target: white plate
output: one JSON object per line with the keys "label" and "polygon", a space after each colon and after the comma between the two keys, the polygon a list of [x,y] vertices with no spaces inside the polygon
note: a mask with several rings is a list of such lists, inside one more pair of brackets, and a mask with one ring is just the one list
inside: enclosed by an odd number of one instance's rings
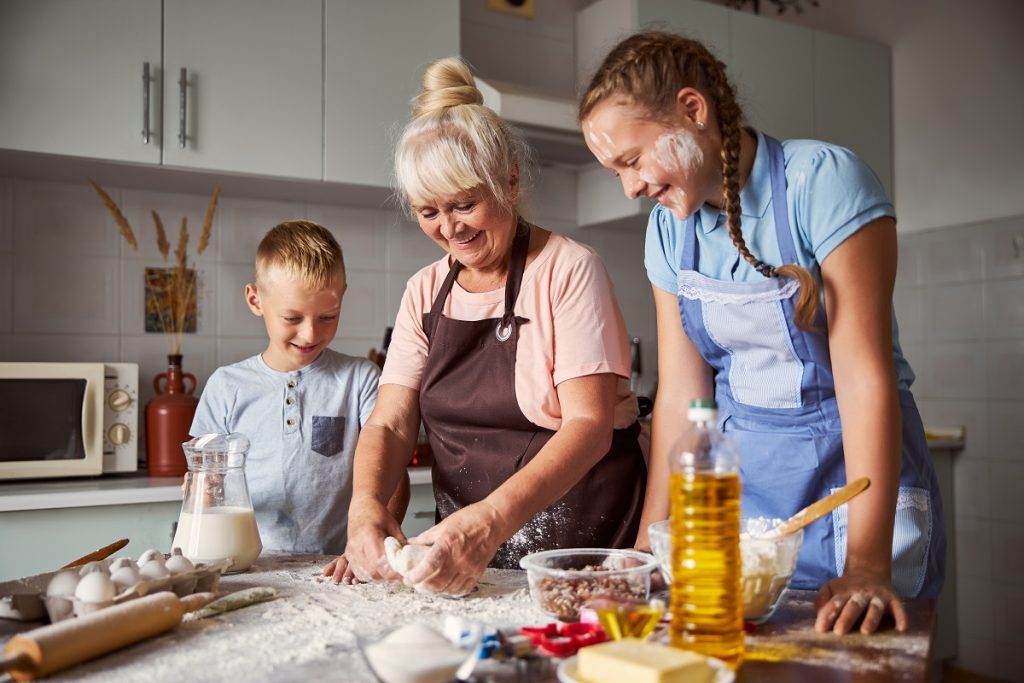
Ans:
{"label": "white plate", "polygon": [[[557,676],[560,683],[588,683],[585,679],[580,678],[577,673],[577,657],[574,655],[560,662],[556,670]],[[708,664],[716,671],[711,683],[733,683],[735,680],[735,672],[728,667],[724,662],[713,658],[708,658]]]}

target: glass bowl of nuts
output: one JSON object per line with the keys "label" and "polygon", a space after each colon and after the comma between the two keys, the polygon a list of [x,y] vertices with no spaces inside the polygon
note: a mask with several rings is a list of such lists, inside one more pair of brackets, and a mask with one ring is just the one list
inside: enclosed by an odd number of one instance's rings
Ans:
{"label": "glass bowl of nuts", "polygon": [[596,598],[609,598],[617,600],[647,600],[650,592],[651,575],[658,563],[652,555],[630,550],[591,548],[545,550],[524,556],[519,565],[526,570],[530,593],[536,605],[547,614],[561,621],[570,622],[579,621],[579,609]]}

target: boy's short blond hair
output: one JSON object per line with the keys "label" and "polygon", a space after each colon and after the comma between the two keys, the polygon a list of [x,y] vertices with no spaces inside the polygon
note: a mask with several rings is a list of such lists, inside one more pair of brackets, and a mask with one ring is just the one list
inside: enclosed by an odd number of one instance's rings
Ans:
{"label": "boy's short blond hair", "polygon": [[341,247],[330,232],[319,224],[304,220],[289,220],[276,225],[262,239],[257,249],[255,263],[255,283],[259,288],[266,270],[272,267],[279,267],[312,288],[324,287],[335,275],[345,275],[345,267]]}

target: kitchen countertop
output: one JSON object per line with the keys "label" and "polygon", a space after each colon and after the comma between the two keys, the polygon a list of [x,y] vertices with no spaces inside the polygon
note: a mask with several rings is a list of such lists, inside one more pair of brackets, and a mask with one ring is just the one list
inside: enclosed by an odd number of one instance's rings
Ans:
{"label": "kitchen countertop", "polygon": [[[540,625],[550,621],[531,603],[524,572],[488,570],[476,592],[461,600],[419,594],[395,584],[335,585],[319,575],[329,558],[305,555],[271,555],[261,557],[251,571],[222,578],[222,591],[265,585],[278,589],[278,599],[198,622],[187,622],[167,634],[65,671],[47,680],[116,683],[152,683],[188,681],[275,681],[342,680],[355,683],[375,681],[357,650],[356,637],[374,641],[400,625],[419,620],[440,627],[446,615],[475,618],[495,627],[513,629],[522,625]],[[747,659],[737,674],[737,683],[772,681],[926,681],[931,639],[935,622],[932,600],[907,600],[912,629],[903,635],[890,630],[870,636],[818,634],[813,631],[813,592],[790,591],[770,623],[759,627],[747,637]],[[478,680],[516,681],[512,665],[488,662],[478,670]],[[26,629],[28,625],[0,620],[0,639]],[[530,677],[536,681],[554,681],[554,675]]]}
{"label": "kitchen countertop", "polygon": [[[177,501],[182,501],[181,478],[177,477],[160,478],[147,476],[143,473],[134,473],[85,478],[0,483],[0,512],[146,503]],[[408,469],[411,485],[431,484],[431,468],[416,467]]]}

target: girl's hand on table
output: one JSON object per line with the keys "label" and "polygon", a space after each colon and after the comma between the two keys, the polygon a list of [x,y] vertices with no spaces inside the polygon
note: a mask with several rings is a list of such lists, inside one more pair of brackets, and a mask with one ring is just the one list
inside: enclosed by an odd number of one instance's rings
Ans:
{"label": "girl's hand on table", "polygon": [[[351,506],[349,511],[348,540],[344,554],[328,566],[324,573],[333,577],[335,583],[348,583],[369,582],[383,580],[400,582],[403,578],[389,567],[382,542],[390,535],[404,542],[405,538],[397,521],[383,504],[373,499],[364,499]],[[351,575],[351,579],[346,580],[347,575]]]}
{"label": "girl's hand on table", "polygon": [[500,530],[504,526],[498,512],[488,502],[484,501],[463,508],[449,516],[440,523],[411,540],[415,544],[432,545],[430,552],[405,576],[405,583],[420,590],[458,596],[468,594],[476,585],[504,538]]}
{"label": "girl's hand on table", "polygon": [[875,576],[865,571],[852,570],[824,585],[816,598],[817,618],[815,624],[816,631],[823,632],[830,630],[839,635],[850,632],[861,618],[860,632],[865,635],[875,632],[886,613],[892,613],[898,631],[905,632],[909,625],[906,609],[901,600],[893,591],[888,577]]}

